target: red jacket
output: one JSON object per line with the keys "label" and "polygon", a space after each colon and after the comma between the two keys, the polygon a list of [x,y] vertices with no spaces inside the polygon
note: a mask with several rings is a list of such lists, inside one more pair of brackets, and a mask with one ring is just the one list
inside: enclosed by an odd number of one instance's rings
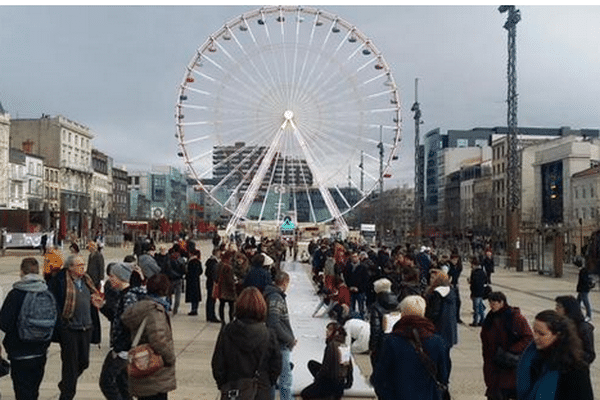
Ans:
{"label": "red jacket", "polygon": [[[517,354],[521,354],[533,340],[533,333],[526,319],[520,312],[519,308],[506,306],[497,312],[489,312],[484,320],[481,332],[482,350],[484,362],[484,379],[487,387],[486,396],[491,395],[495,389],[516,389],[516,369],[502,369],[494,364],[493,359],[499,345],[505,350]],[[509,336],[509,330],[513,332]]]}

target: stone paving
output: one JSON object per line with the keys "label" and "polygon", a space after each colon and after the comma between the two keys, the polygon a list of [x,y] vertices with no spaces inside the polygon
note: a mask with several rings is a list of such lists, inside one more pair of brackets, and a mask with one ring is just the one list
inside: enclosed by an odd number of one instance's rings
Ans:
{"label": "stone paving", "polygon": [[[169,400],[218,400],[218,392],[213,381],[210,363],[215,342],[221,324],[205,322],[203,302],[198,316],[188,316],[189,305],[183,303],[178,314],[172,319],[177,356],[177,389],[169,394]],[[554,307],[554,298],[559,295],[574,294],[578,271],[566,264],[564,277],[558,278],[540,275],[536,272],[516,272],[497,267],[492,279],[495,290],[502,290],[507,296],[510,304],[519,307],[530,322],[538,311]],[[484,400],[484,389],[479,328],[459,325],[459,343],[451,350],[452,366],[450,389],[454,400]],[[99,400],[103,398],[97,384],[103,360],[108,350],[108,322],[102,317],[103,339],[100,347],[92,345],[90,366],[79,379],[76,399],[87,400]],[[4,297],[18,277],[18,267],[23,256],[36,255],[40,261],[39,252],[12,249],[5,257],[0,257],[0,298]],[[58,399],[59,393],[57,384],[60,379],[60,356],[58,344],[51,344],[45,376],[41,386],[40,400]],[[461,277],[460,283],[462,304],[460,317],[468,324],[471,320],[471,307],[466,279],[469,272],[468,265]],[[127,249],[119,248],[105,248],[105,261],[120,260],[131,251],[131,247]],[[596,399],[600,399],[600,363],[596,361],[592,364],[591,373]],[[0,392],[3,399],[14,399],[10,377],[0,378]],[[597,287],[590,295],[595,321],[600,320],[600,291]],[[356,361],[365,376],[370,376],[371,370],[367,355],[358,355]],[[211,246],[209,242],[201,242],[202,260],[208,258]],[[599,353],[600,329],[595,329],[596,348]],[[322,355],[322,348],[315,352]],[[205,296],[204,285],[202,289]]]}

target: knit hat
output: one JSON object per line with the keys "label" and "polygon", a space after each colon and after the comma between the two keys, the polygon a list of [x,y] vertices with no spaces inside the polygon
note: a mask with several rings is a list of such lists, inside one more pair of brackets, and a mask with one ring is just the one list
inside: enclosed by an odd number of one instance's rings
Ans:
{"label": "knit hat", "polygon": [[374,290],[376,293],[389,292],[391,291],[391,287],[392,285],[391,281],[386,278],[381,278],[373,283],[374,287]]}
{"label": "knit hat", "polygon": [[409,295],[402,300],[399,307],[402,315],[412,315],[419,316],[423,317],[425,315],[426,303],[425,299],[423,297],[416,295]]}
{"label": "knit hat", "polygon": [[129,282],[133,270],[133,266],[129,263],[121,262],[116,262],[111,267],[110,274],[113,275],[119,279],[124,282]]}

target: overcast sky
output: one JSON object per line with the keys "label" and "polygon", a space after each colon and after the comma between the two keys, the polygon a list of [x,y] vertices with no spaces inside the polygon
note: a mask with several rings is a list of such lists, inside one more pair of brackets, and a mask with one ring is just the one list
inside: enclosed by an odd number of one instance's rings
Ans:
{"label": "overcast sky", "polygon": [[[95,135],[94,146],[114,158],[116,165],[126,164],[129,170],[146,169],[155,164],[184,165],[176,155],[174,112],[177,90],[189,61],[200,44],[226,22],[258,6],[239,6],[115,7],[50,7],[44,6],[0,7],[0,102],[12,118],[39,118],[41,114],[62,115],[90,127]],[[506,92],[507,32],[503,27],[507,14],[500,14],[495,5],[474,6],[333,6],[321,7],[357,26],[380,49],[391,68],[400,91],[403,119],[400,158],[392,168],[393,179],[386,182],[386,188],[405,183],[414,184],[414,124],[410,110],[414,97],[414,80],[419,77],[419,97],[424,123],[421,128],[422,135],[432,129],[466,129],[506,125]],[[519,6],[523,20],[517,25],[518,119],[520,126],[590,128],[600,128],[600,7]]]}

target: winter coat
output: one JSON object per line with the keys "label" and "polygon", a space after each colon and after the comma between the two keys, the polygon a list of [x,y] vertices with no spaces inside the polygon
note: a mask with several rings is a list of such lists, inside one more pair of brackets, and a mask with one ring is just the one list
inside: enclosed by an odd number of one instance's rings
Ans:
{"label": "winter coat", "polygon": [[164,307],[150,298],[147,298],[139,301],[126,309],[121,318],[131,334],[132,341],[137,333],[138,329],[145,317],[148,317],[145,328],[140,340],[139,344],[149,343],[154,351],[162,356],[164,367],[149,376],[141,378],[129,377],[129,386],[131,394],[138,397],[147,397],[176,390],[175,364],[176,358],[170,319]]}
{"label": "winter coat", "polygon": [[210,286],[211,290],[213,285],[217,278],[217,274],[219,262],[217,258],[213,254],[205,261],[205,271],[204,271],[206,278],[206,284],[207,290]]}
{"label": "winter coat", "polygon": [[590,373],[589,368],[570,368],[565,371],[559,371],[557,366],[551,366],[544,359],[541,352],[537,350],[535,343],[531,343],[524,352],[517,368],[517,398],[520,400],[593,400],[593,392],[590,377]]}
{"label": "winter coat", "polygon": [[394,331],[385,337],[378,360],[373,370],[371,381],[380,400],[442,400],[436,384],[413,346],[407,338],[411,335],[414,327],[419,331],[419,335],[424,351],[434,363],[437,369],[437,379],[444,384],[448,383],[451,366],[449,348],[443,338],[434,333],[434,326],[427,318],[412,316],[404,316],[394,327]]}
{"label": "winter coat", "polygon": [[457,332],[457,319],[456,315],[457,301],[457,294],[455,289],[448,286],[439,286],[427,297],[427,306],[425,316],[431,320],[435,326],[435,332],[444,338],[450,347],[458,343]]}
{"label": "winter coat", "polygon": [[576,290],[578,293],[585,292],[589,292],[592,284],[593,282],[591,277],[587,268],[580,268],[578,276],[577,287],[576,285]]}
{"label": "winter coat", "polygon": [[[67,323],[61,316],[65,306],[66,286],[66,282],[68,271],[65,267],[60,270],[48,282],[48,288],[54,296],[56,301],[58,316],[52,340],[54,342],[60,342],[60,336],[59,334],[63,324]],[[92,337],[90,343],[95,344],[101,343],[101,327],[98,309],[92,305],[90,308],[92,323]]]}
{"label": "winter coat", "polygon": [[352,318],[346,321],[344,325],[347,334],[346,339],[346,344],[348,348],[350,348],[352,353],[363,353],[369,351],[370,324],[362,319]]}
{"label": "winter coat", "polygon": [[486,392],[486,396],[491,396],[501,389],[516,389],[516,369],[510,369],[502,368],[496,364],[493,360],[499,348],[514,354],[522,354],[525,349],[533,341],[533,333],[526,319],[520,312],[519,308],[506,306],[496,312],[490,311],[484,320],[480,334],[482,346],[484,380],[487,388]]}
{"label": "winter coat", "polygon": [[358,293],[367,293],[369,289],[370,276],[366,267],[364,263],[359,263],[358,265],[353,267],[352,263],[348,261],[345,267],[344,275],[344,279],[348,288],[356,287],[358,289]]}
{"label": "winter coat", "polygon": [[202,263],[198,258],[193,258],[188,261],[187,268],[187,272],[185,275],[185,303],[194,303],[202,301],[202,298],[200,286],[200,277],[203,272]]}
{"label": "winter coat", "polygon": [[399,302],[396,296],[391,292],[382,292],[377,295],[376,302],[371,306],[369,319],[370,325],[369,350],[371,351],[371,358],[374,365],[384,337],[383,320],[383,315],[398,309]]}
{"label": "winter coat", "polygon": [[591,364],[595,360],[596,356],[594,345],[594,326],[588,322],[582,320],[577,326],[577,330],[580,338],[581,338],[584,355],[583,358],[586,363]]}
{"label": "winter coat", "polygon": [[271,273],[267,269],[262,266],[252,266],[247,274],[244,279],[243,284],[244,288],[251,286],[258,288],[262,292],[264,292],[265,287],[270,284],[272,284]]}
{"label": "winter coat", "polygon": [[273,285],[272,285],[268,285],[263,294],[267,303],[268,308],[266,325],[275,331],[279,345],[290,350],[293,348],[296,340],[290,322],[285,293],[278,287]]}
{"label": "winter coat", "polygon": [[274,332],[268,328],[264,322],[258,322],[250,320],[240,320],[236,319],[221,330],[217,339],[211,363],[213,376],[219,389],[226,383],[242,378],[252,378],[262,357],[262,362],[259,368],[259,394],[256,399],[265,400],[270,400],[270,387],[275,384],[280,373],[282,359],[279,346]]}
{"label": "winter coat", "polygon": [[471,298],[478,298],[484,296],[484,288],[488,281],[487,276],[484,270],[479,265],[476,269],[472,269],[469,281],[470,284]]}
{"label": "winter coat", "polygon": [[232,268],[230,264],[221,262],[218,267],[217,277],[217,282],[218,290],[220,294],[219,299],[224,300],[235,301],[237,296],[236,295],[236,290],[234,273]]}
{"label": "winter coat", "polygon": [[92,279],[97,288],[100,287],[100,282],[104,279],[105,273],[105,265],[104,258],[101,252],[97,251],[94,251],[90,253],[88,258],[87,273]]}
{"label": "winter coat", "polygon": [[28,274],[13,285],[13,289],[9,292],[4,300],[0,313],[0,329],[5,332],[3,344],[9,359],[12,360],[24,357],[45,355],[50,344],[50,341],[42,342],[23,342],[19,337],[17,329],[17,322],[25,297],[28,292],[39,292],[47,290],[47,286],[42,277],[36,274]]}
{"label": "winter coat", "polygon": [[495,270],[494,264],[494,260],[493,258],[489,258],[485,255],[481,260],[481,265],[484,270],[485,271],[487,276],[490,276]]}

